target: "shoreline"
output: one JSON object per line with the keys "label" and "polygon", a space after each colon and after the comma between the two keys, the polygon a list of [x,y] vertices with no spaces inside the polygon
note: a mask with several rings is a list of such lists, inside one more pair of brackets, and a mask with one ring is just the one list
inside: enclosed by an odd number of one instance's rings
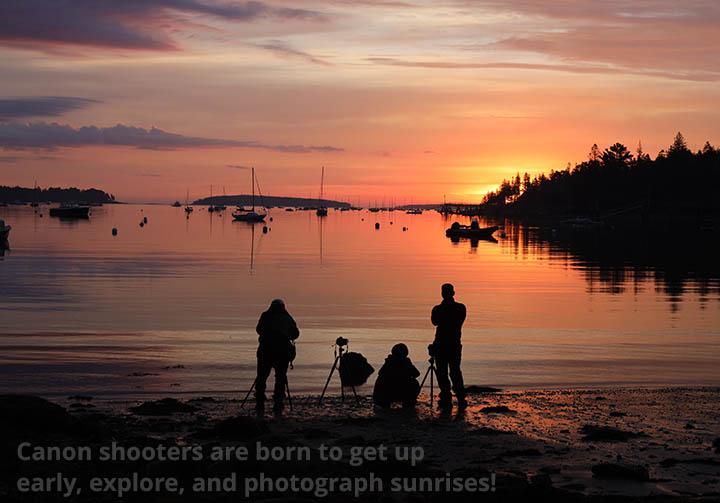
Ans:
{"label": "shoreline", "polygon": [[[259,418],[252,409],[252,397],[243,410],[239,405],[245,393],[231,399],[209,396],[180,400],[166,396],[164,400],[132,399],[80,396],[50,399],[65,410],[44,414],[55,422],[41,431],[16,433],[24,414],[37,413],[38,407],[8,413],[6,397],[0,397],[1,422],[16,421],[15,425],[5,426],[4,443],[30,437],[40,444],[80,445],[83,441],[97,448],[114,441],[127,447],[160,444],[168,446],[245,446],[252,452],[258,444],[287,448],[305,446],[315,454],[324,446],[339,446],[344,449],[403,446],[422,448],[423,462],[413,467],[398,461],[354,467],[345,458],[331,466],[318,461],[285,461],[281,463],[200,463],[192,469],[185,465],[181,472],[266,473],[276,476],[294,474],[316,477],[330,472],[357,477],[371,469],[385,476],[415,477],[424,476],[480,477],[496,474],[495,492],[480,495],[490,501],[612,501],[656,501],[660,497],[672,501],[709,501],[720,496],[720,388],[666,388],[658,389],[619,389],[470,392],[468,410],[442,414],[429,408],[427,394],[422,394],[415,411],[377,409],[365,393],[359,408],[350,397],[343,405],[338,396],[328,396],[320,407],[315,394],[293,396],[293,411],[287,407],[282,415],[265,414]],[[178,467],[171,464],[141,463],[141,472],[171,472]],[[80,430],[52,431],[62,423],[83,425]],[[76,469],[86,476],[98,468],[80,464]],[[422,492],[402,493],[402,499],[422,497]],[[283,502],[303,495],[272,495]],[[458,497],[478,498],[478,494],[452,493]],[[441,501],[442,492],[431,494],[431,501]],[[330,494],[331,502],[348,495]],[[394,501],[400,494],[382,493]],[[237,498],[237,494],[223,493],[219,497]],[[114,467],[122,473],[128,468],[121,464]],[[4,462],[17,468],[18,460]],[[52,470],[52,463],[43,467]]]}

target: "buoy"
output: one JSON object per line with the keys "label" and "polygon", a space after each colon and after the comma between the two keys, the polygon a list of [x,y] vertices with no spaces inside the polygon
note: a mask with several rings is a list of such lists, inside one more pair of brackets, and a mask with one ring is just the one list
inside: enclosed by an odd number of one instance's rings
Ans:
{"label": "buoy", "polygon": [[263,226],[263,233],[265,233],[265,235],[268,231],[268,227],[267,226]]}
{"label": "buoy", "polygon": [[394,222],[390,221],[390,225],[393,225],[393,223]]}
{"label": "buoy", "polygon": [[38,217],[41,217],[42,219],[43,215],[42,213],[38,215],[40,216]]}
{"label": "buoy", "polygon": [[118,229],[116,228],[112,228],[112,234],[113,236],[117,236],[118,232]]}
{"label": "buoy", "polygon": [[364,218],[361,218],[361,221],[364,221]]}
{"label": "buoy", "polygon": [[273,217],[271,217],[268,219],[272,222],[273,221]]}
{"label": "buoy", "polygon": [[144,222],[140,222],[140,227],[144,227]]}
{"label": "buoy", "polygon": [[145,223],[149,222],[148,221],[147,217],[144,217],[143,222]]}
{"label": "buoy", "polygon": [[505,231],[501,231],[500,237],[501,236],[503,238],[507,237],[506,236],[506,235]]}
{"label": "buoy", "polygon": [[375,229],[379,229],[380,227],[380,223],[375,223]]}

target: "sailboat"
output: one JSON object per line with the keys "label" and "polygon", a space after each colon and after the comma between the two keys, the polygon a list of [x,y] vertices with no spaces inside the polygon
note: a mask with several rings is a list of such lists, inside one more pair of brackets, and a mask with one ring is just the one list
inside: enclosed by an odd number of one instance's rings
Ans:
{"label": "sailboat", "polygon": [[323,202],[324,182],[324,167],[323,165],[321,176],[321,184],[318,202],[318,208],[316,211],[317,216],[327,216],[328,212],[327,208],[325,207]]}
{"label": "sailboat", "polygon": [[255,212],[255,175],[254,168],[252,168],[252,207],[251,211],[233,213],[233,218],[237,221],[253,222],[257,222],[264,221],[266,214],[260,214]]}
{"label": "sailboat", "polygon": [[34,198],[32,202],[30,204],[31,207],[37,207],[39,206],[38,197],[38,190],[37,181],[35,181],[34,189],[34,193],[33,194]]}
{"label": "sailboat", "polygon": [[208,208],[208,212],[213,212],[215,211],[215,207],[214,207],[213,203],[212,184],[210,187],[210,203]]}
{"label": "sailboat", "polygon": [[189,188],[188,188],[186,196],[185,207],[185,212],[188,213],[192,212],[194,208],[193,207],[189,205]]}
{"label": "sailboat", "polygon": [[[214,206],[214,210],[217,212],[218,211],[222,211],[226,210],[226,205],[224,204],[217,204]],[[223,201],[224,201],[226,197],[225,188],[224,186],[223,188]]]}

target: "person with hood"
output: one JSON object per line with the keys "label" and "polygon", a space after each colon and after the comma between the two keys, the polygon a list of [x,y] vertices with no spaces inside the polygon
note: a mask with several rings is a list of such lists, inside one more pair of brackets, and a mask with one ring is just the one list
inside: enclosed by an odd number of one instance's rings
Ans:
{"label": "person with hood", "polygon": [[295,358],[295,347],[293,342],[299,337],[299,331],[295,321],[288,312],[282,299],[274,299],[268,309],[262,313],[257,325],[256,330],[259,335],[259,344],[257,352],[256,403],[256,409],[260,411],[264,410],[266,382],[271,370],[275,371],[274,402],[274,411],[282,411],[284,407],[285,390],[287,385],[287,371],[289,363]]}
{"label": "person with hood", "polygon": [[408,355],[409,351],[405,344],[395,344],[379,372],[374,388],[373,397],[375,404],[384,407],[389,407],[394,402],[401,402],[404,407],[415,407],[420,388],[417,378],[420,374],[418,370],[412,363]]}
{"label": "person with hood", "polygon": [[461,329],[466,317],[466,308],[464,304],[459,303],[454,300],[455,291],[453,285],[447,282],[441,286],[442,302],[433,308],[431,314],[431,323],[437,327],[434,341],[431,347],[436,363],[438,384],[440,388],[438,408],[444,410],[452,409],[452,397],[450,380],[452,380],[452,389],[455,393],[458,403],[458,408],[463,409],[467,406],[465,389],[462,372],[460,367],[462,350],[461,337]]}

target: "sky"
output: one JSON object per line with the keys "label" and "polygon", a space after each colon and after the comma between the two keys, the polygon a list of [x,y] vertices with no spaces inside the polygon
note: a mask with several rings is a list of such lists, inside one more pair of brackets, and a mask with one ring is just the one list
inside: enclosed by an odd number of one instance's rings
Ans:
{"label": "sky", "polygon": [[338,0],[231,1],[219,0],[1,0],[0,11],[0,185],[97,187],[130,202],[170,202],[214,194],[250,192],[250,167],[254,167],[264,195],[318,197],[322,165],[325,169],[325,196],[361,205],[480,201],[483,194],[517,172],[536,174],[584,161],[594,142],[602,149],[619,140],[634,151],[639,143],[653,157],[681,131],[693,150],[720,143],[720,4],[715,0],[647,0],[640,2],[584,0],[452,0],[448,1]]}

